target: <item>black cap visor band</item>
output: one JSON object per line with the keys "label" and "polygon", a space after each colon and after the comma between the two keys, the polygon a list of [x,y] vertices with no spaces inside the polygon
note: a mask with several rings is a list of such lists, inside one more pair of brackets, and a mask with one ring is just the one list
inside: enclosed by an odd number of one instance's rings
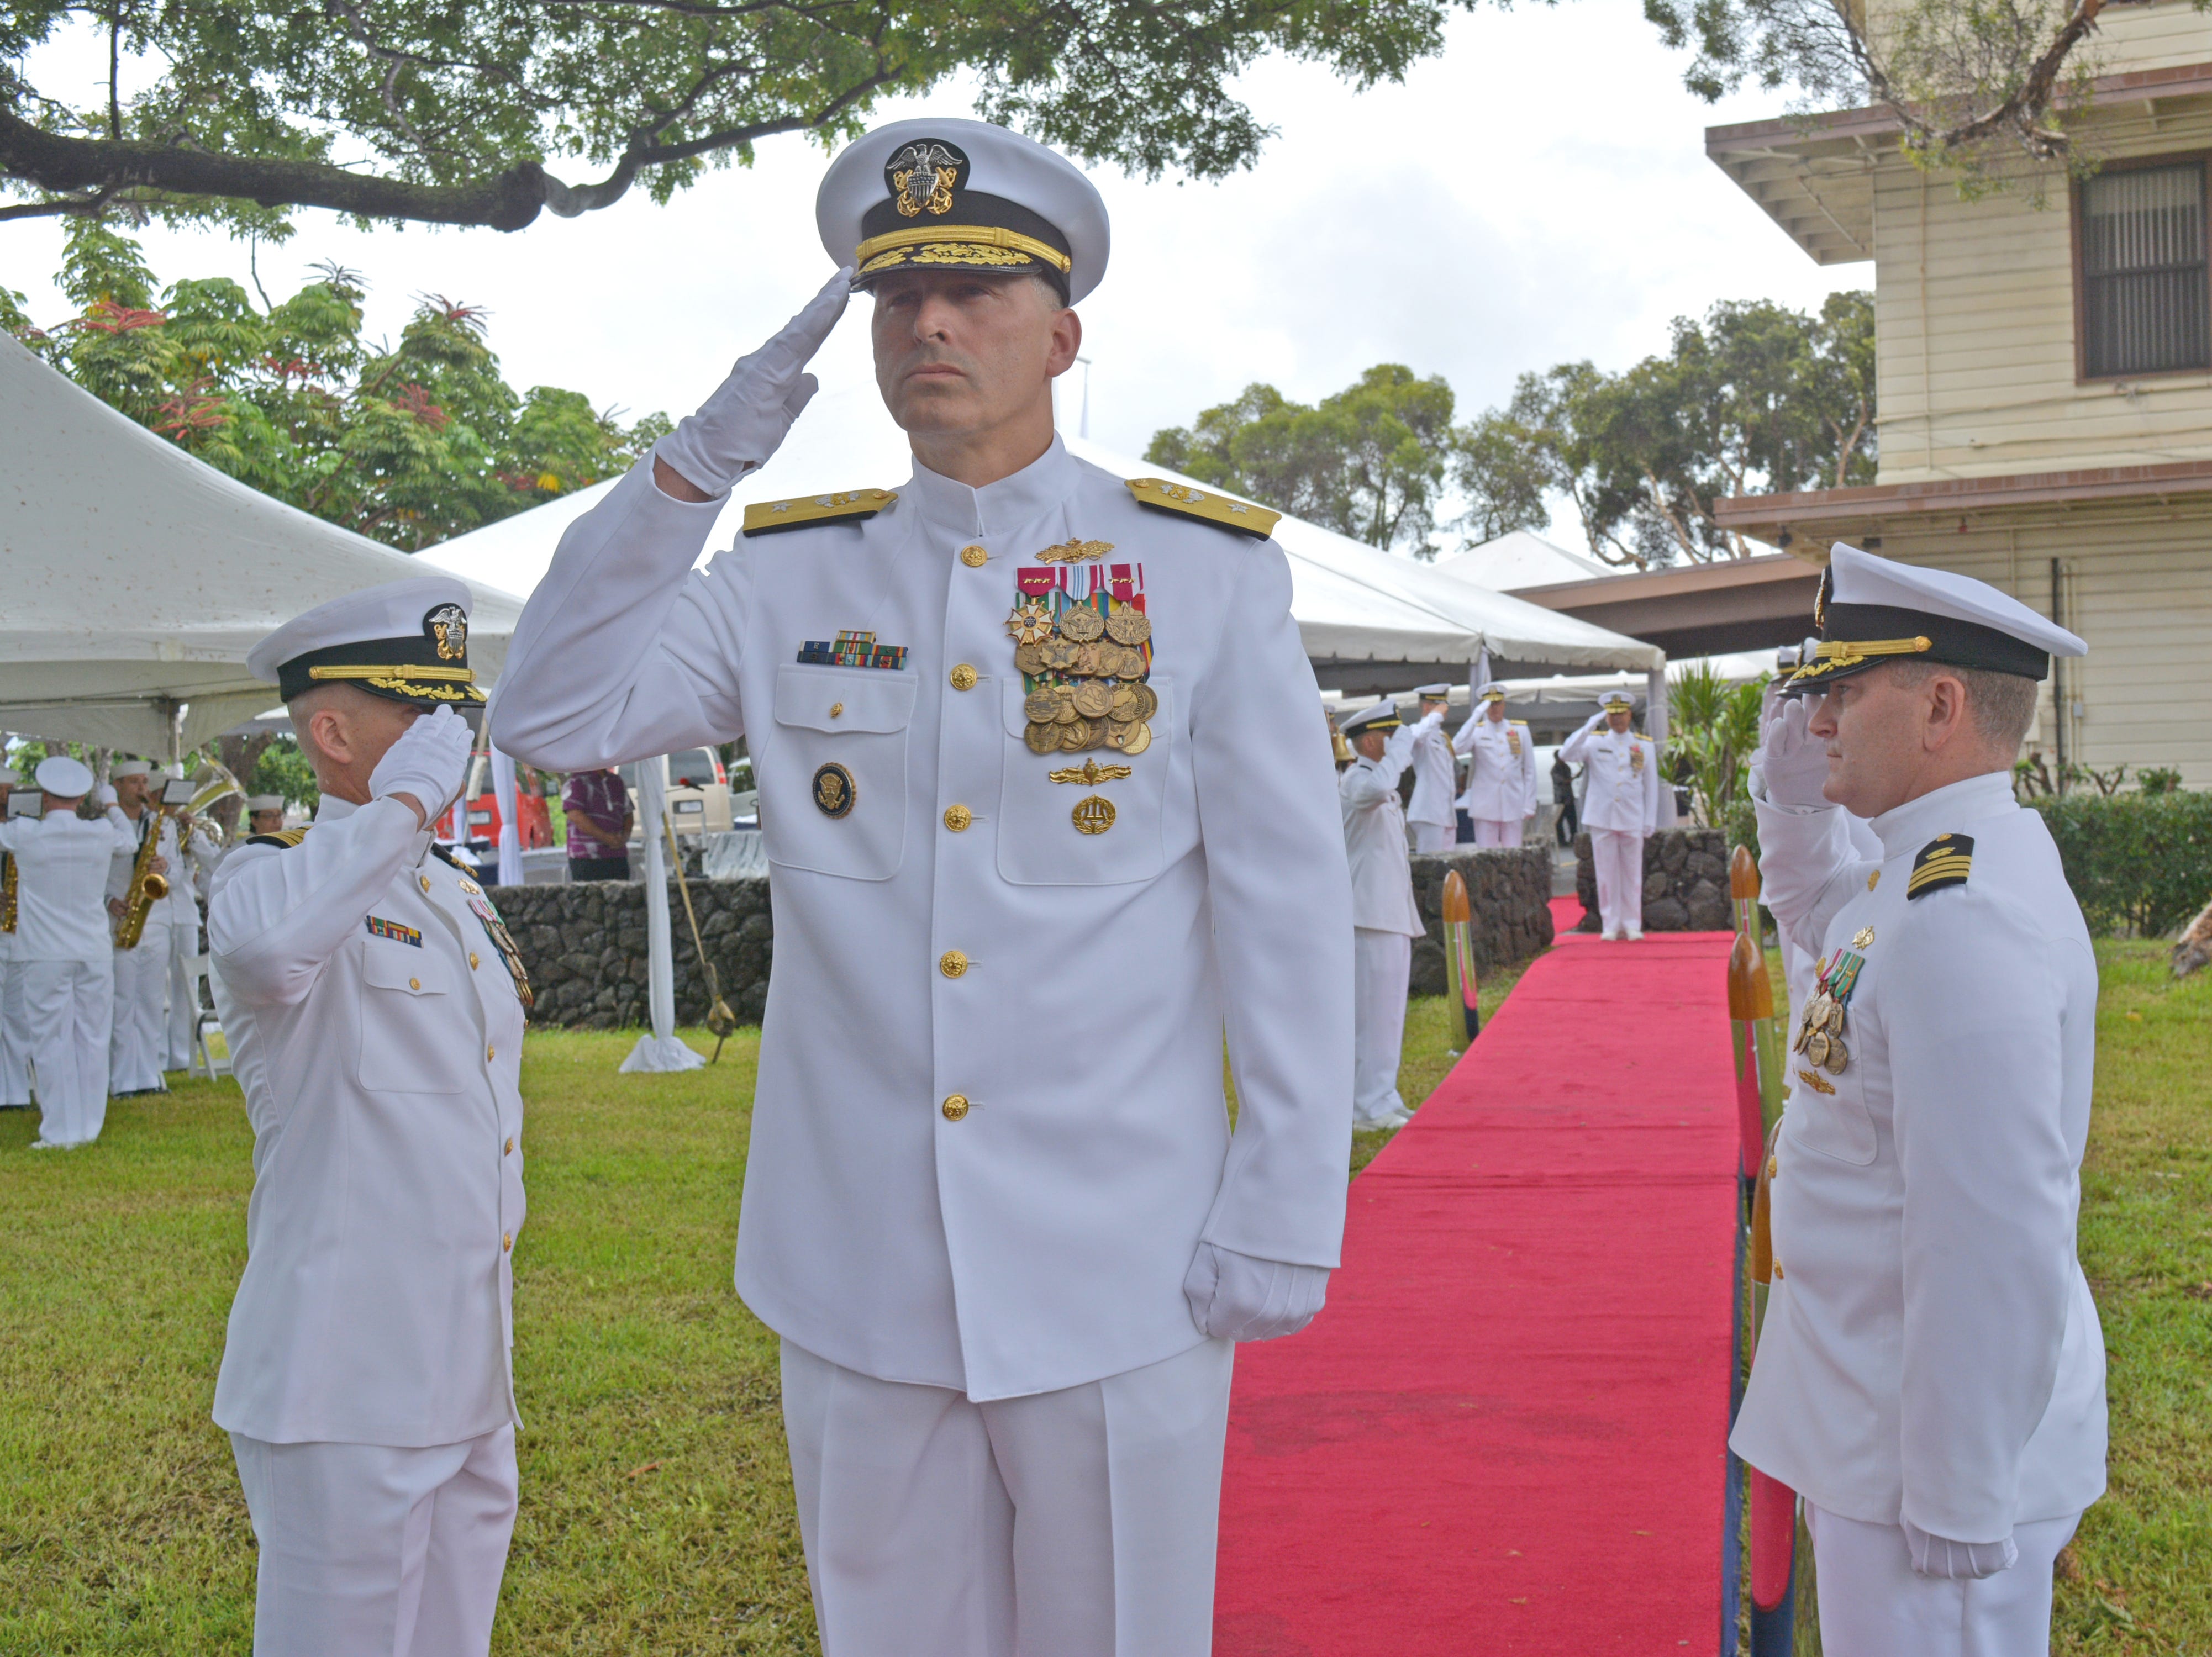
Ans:
{"label": "black cap visor band", "polygon": [[[1832,683],[1890,661],[1905,660],[2008,673],[2040,681],[2049,677],[2049,653],[1998,628],[1903,607],[1840,604],[1831,600],[1824,608],[1821,643],[1844,647],[1844,653],[1823,655],[1802,665],[1785,684],[1784,694],[1818,694]],[[1847,649],[1853,640],[1887,646],[1878,652],[1857,653]],[[1925,639],[1926,649],[1900,649],[1896,646]]]}
{"label": "black cap visor band", "polygon": [[465,710],[487,700],[465,661],[437,663],[437,650],[420,634],[404,637],[345,643],[307,652],[282,665],[279,670],[279,698],[288,703],[312,688],[329,683],[349,683],[367,693],[423,708],[449,706]]}

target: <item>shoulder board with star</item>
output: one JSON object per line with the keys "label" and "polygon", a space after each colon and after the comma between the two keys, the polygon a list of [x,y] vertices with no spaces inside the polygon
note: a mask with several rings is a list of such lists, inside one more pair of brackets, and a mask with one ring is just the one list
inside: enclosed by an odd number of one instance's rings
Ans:
{"label": "shoulder board with star", "polygon": [[1155,478],[1127,479],[1127,486],[1139,504],[1194,518],[1256,539],[1264,539],[1271,536],[1282,514],[1225,495]]}
{"label": "shoulder board with star", "polygon": [[748,537],[829,523],[861,521],[886,509],[897,497],[896,493],[879,489],[863,489],[747,505],[744,512],[742,533]]}
{"label": "shoulder board with star", "polygon": [[1917,899],[1928,892],[1966,883],[1970,876],[1974,841],[1970,835],[1951,833],[1938,835],[1916,855],[1908,880],[1907,900]]}
{"label": "shoulder board with star", "polygon": [[303,840],[313,825],[306,825],[271,834],[257,834],[249,836],[244,844],[254,846],[265,846],[283,849],[295,848]]}

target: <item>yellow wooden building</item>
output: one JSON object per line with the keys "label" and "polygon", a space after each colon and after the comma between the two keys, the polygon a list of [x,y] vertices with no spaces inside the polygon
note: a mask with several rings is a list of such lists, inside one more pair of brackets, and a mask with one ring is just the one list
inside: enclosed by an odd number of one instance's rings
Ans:
{"label": "yellow wooden building", "polygon": [[1917,171],[1899,151],[1894,118],[1877,109],[1709,128],[1707,154],[1811,257],[1822,264],[1874,261],[1880,407],[1878,482],[1867,487],[1739,498],[1722,503],[1722,522],[1817,563],[1834,539],[1989,580],[2085,637],[2091,652],[2054,678],[2029,747],[2054,764],[2179,768],[2190,787],[2212,787],[2212,730],[2204,664],[2212,639],[2212,21],[2187,0],[2136,0],[2109,6],[2092,45],[2095,97],[2077,130],[2101,165],[2087,179],[2047,179],[2040,206],[2027,189],[1966,201],[1950,181]]}

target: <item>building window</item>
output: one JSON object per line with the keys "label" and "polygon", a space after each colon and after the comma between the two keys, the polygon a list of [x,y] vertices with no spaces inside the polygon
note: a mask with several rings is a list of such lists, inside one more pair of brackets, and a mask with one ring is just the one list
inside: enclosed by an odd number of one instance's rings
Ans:
{"label": "building window", "polygon": [[2212,287],[2208,285],[2203,163],[2190,163],[2111,171],[2085,180],[2080,193],[2080,251],[2084,373],[2091,378],[2212,367],[2212,326],[2208,326]]}

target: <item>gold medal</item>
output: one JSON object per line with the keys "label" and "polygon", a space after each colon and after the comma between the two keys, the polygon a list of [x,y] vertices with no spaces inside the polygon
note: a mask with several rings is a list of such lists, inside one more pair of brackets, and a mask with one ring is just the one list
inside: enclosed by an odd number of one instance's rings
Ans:
{"label": "gold medal", "polygon": [[1125,723],[1135,721],[1140,703],[1134,687],[1123,683],[1116,688],[1111,696],[1108,715],[1110,719]]}
{"label": "gold medal", "polygon": [[1804,1048],[1805,1055],[1814,1065],[1826,1067],[1831,1047],[1829,1037],[1823,1031],[1815,1031],[1810,1036]]}
{"label": "gold medal", "polygon": [[1061,610],[1059,619],[1059,629],[1062,637],[1080,644],[1094,641],[1101,638],[1106,631],[1106,623],[1095,609],[1086,605],[1076,605]]}
{"label": "gold medal", "polygon": [[1046,671],[1042,652],[1036,644],[1025,643],[1018,646],[1015,652],[1014,661],[1017,671],[1026,676],[1034,677],[1042,674]]}
{"label": "gold medal", "polygon": [[1078,717],[1056,726],[1060,737],[1060,745],[1062,751],[1072,752],[1084,751],[1089,745],[1089,723]]}
{"label": "gold medal", "polygon": [[1105,682],[1094,678],[1085,679],[1077,688],[1073,698],[1073,705],[1077,711],[1087,719],[1103,719],[1110,709],[1113,699],[1110,689]]}
{"label": "gold medal", "polygon": [[1140,646],[1151,638],[1152,628],[1148,616],[1125,606],[1116,608],[1105,620],[1104,630],[1115,642],[1130,646]]}
{"label": "gold medal", "polygon": [[1062,726],[1079,721],[1081,717],[1074,707],[1073,687],[1065,685],[1053,687],[1052,694],[1055,701],[1054,720]]}
{"label": "gold medal", "polygon": [[1079,654],[1079,646],[1057,638],[1046,640],[1039,646],[1040,652],[1048,671],[1064,673],[1071,671]]}
{"label": "gold medal", "polygon": [[1033,599],[1018,604],[1007,618],[1007,630],[1018,644],[1039,643],[1052,635],[1053,625],[1050,610],[1042,604]]}
{"label": "gold medal", "polygon": [[1102,718],[1085,719],[1086,741],[1085,745],[1088,750],[1106,747],[1109,726],[1108,721]]}
{"label": "gold medal", "polygon": [[1060,727],[1054,723],[1031,722],[1027,725],[1024,734],[1025,743],[1030,751],[1040,756],[1049,755],[1060,749]]}
{"label": "gold medal", "polygon": [[1079,646],[1073,671],[1075,674],[1085,677],[1098,677],[1104,672],[1102,648],[1097,643],[1091,642]]}
{"label": "gold medal", "polygon": [[1107,744],[1126,756],[1133,756],[1143,753],[1152,744],[1152,733],[1148,725],[1140,720],[1123,728],[1109,727]]}
{"label": "gold medal", "polygon": [[1845,1012],[1843,1005],[1831,998],[1826,1011],[1824,1028],[1826,1033],[1832,1036],[1840,1035],[1844,1024]]}
{"label": "gold medal", "polygon": [[1849,1057],[1846,1047],[1840,1039],[1828,1039],[1826,1057],[1819,1061],[1830,1074],[1840,1075],[1846,1067]]}
{"label": "gold medal", "polygon": [[1027,719],[1036,723],[1051,723],[1058,718],[1060,702],[1050,689],[1042,688],[1030,693],[1024,699],[1024,710]]}
{"label": "gold medal", "polygon": [[1148,721],[1157,713],[1158,707],[1158,695],[1146,684],[1139,683],[1134,687],[1139,699],[1137,717],[1139,721]]}

